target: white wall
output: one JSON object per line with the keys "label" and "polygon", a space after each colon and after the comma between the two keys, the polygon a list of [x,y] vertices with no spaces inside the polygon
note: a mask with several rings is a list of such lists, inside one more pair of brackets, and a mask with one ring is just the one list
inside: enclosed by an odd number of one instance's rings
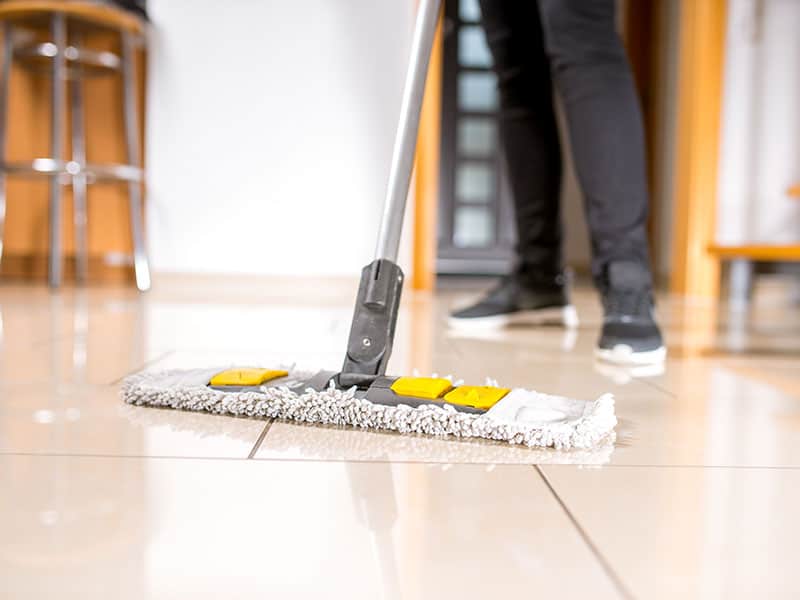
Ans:
{"label": "white wall", "polygon": [[730,0],[727,32],[723,114],[719,177],[717,223],[717,241],[724,244],[797,242],[800,238],[800,203],[786,196],[786,189],[800,179],[800,34],[800,3],[796,0]]}
{"label": "white wall", "polygon": [[372,258],[410,42],[414,5],[412,1],[336,0],[149,0],[148,5],[154,24],[150,52],[147,136],[148,196],[148,241],[154,270],[164,272],[330,275],[354,275]]}

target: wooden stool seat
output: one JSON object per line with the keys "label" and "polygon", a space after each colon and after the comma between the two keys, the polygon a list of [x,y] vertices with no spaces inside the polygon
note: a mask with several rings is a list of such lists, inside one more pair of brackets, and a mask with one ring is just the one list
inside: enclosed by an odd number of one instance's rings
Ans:
{"label": "wooden stool seat", "polygon": [[786,244],[782,245],[762,244],[753,244],[749,245],[714,245],[709,248],[709,252],[713,255],[725,260],[738,259],[747,259],[757,261],[766,261],[791,262],[800,261],[800,244]]}
{"label": "wooden stool seat", "polygon": [[109,4],[93,2],[82,0],[6,0],[0,3],[0,20],[14,20],[40,16],[46,16],[58,12],[72,18],[110,28],[116,29],[137,35],[142,35],[145,30],[145,23],[143,19],[135,14]]}

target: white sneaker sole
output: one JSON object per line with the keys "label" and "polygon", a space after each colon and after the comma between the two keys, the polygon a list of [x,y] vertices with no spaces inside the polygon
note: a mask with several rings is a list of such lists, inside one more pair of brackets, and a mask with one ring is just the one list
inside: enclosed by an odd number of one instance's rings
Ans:
{"label": "white sneaker sole", "polygon": [[623,344],[619,344],[610,349],[597,348],[594,353],[598,359],[611,363],[619,365],[650,365],[664,362],[666,358],[666,348],[663,346],[651,351],[634,352],[630,346]]}
{"label": "white sneaker sole", "polygon": [[452,329],[470,331],[499,329],[511,326],[529,326],[560,325],[567,328],[577,328],[579,324],[577,312],[573,305],[566,306],[514,312],[509,314],[477,318],[463,318],[449,317],[448,324]]}

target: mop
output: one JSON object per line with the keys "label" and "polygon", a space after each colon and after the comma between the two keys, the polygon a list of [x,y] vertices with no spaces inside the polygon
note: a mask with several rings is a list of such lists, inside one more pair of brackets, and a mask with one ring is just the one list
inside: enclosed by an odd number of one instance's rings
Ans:
{"label": "mop", "polygon": [[261,366],[144,372],[126,377],[120,392],[128,404],[246,417],[411,434],[457,438],[475,438],[539,448],[590,449],[613,441],[616,422],[613,395],[605,394],[592,401],[581,401],[519,388],[510,390],[489,379],[482,385],[466,385],[449,377],[389,376],[385,375],[393,342],[404,276],[396,262],[406,201],[411,176],[428,63],[442,0],[421,0],[416,21],[383,214],[374,261],[362,270],[344,363],[340,371],[305,372],[290,368],[265,368]]}

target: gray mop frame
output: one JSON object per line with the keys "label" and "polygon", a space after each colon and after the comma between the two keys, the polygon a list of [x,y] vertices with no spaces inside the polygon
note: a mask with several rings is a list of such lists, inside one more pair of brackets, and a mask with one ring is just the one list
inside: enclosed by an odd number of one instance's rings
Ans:
{"label": "gray mop frame", "polygon": [[353,316],[345,360],[341,372],[330,377],[337,387],[344,389],[353,387],[366,392],[369,401],[394,404],[398,401],[411,402],[408,397],[400,398],[389,390],[384,377],[391,353],[404,277],[402,269],[396,264],[414,158],[428,67],[442,0],[422,0],[419,4],[404,87],[383,213],[373,262],[363,268]]}

